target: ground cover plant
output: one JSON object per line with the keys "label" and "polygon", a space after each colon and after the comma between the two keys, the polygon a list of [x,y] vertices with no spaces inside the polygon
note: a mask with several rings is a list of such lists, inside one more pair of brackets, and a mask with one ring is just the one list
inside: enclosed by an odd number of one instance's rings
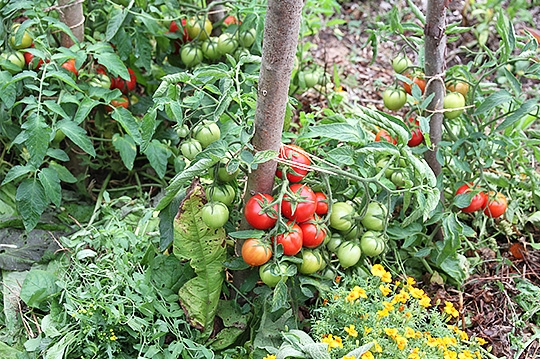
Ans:
{"label": "ground cover plant", "polygon": [[[4,297],[0,319],[0,353],[7,358],[329,358],[534,358],[539,350],[539,222],[538,41],[538,9],[525,1],[489,1],[442,6],[447,22],[443,43],[449,47],[440,76],[427,76],[434,59],[429,50],[428,9],[416,1],[370,2],[306,1],[302,9],[292,3],[286,18],[273,13],[286,2],[252,0],[235,2],[107,1],[61,5],[46,1],[8,1],[1,9],[0,101],[1,177],[0,198],[0,263]],[[87,17],[83,26],[64,14],[76,8]]]}

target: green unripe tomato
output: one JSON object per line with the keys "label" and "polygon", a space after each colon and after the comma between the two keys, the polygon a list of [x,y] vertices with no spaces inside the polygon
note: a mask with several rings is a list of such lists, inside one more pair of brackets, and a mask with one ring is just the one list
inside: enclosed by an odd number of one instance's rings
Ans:
{"label": "green unripe tomato", "polygon": [[208,200],[210,200],[223,203],[228,206],[232,204],[236,196],[236,192],[232,186],[228,184],[219,185],[212,187],[206,192]]}
{"label": "green unripe tomato", "polygon": [[203,54],[202,50],[198,47],[190,44],[183,46],[181,53],[181,59],[185,66],[188,67],[192,67],[200,63],[202,63],[201,62],[203,58]]}
{"label": "green unripe tomato", "polygon": [[17,49],[22,49],[30,47],[32,44],[33,40],[27,30],[26,29],[20,43],[15,43],[15,35],[17,31],[21,24],[17,23],[14,23],[11,28],[11,30],[13,34],[10,38],[9,41],[12,48]]}
{"label": "green unripe tomato", "polygon": [[102,87],[100,88],[110,89],[111,84],[111,80],[107,75],[103,74],[98,74],[87,83],[92,87]]}
{"label": "green unripe tomato", "polygon": [[453,119],[459,116],[463,113],[465,104],[465,97],[461,93],[457,92],[453,92],[448,94],[444,97],[443,104],[444,109],[449,109],[460,108],[462,109],[451,111],[444,111],[444,117],[448,119]]}
{"label": "green unripe tomato", "polygon": [[405,104],[407,100],[407,94],[404,89],[398,88],[387,88],[383,93],[383,101],[386,108],[393,111],[396,111],[402,108]]}
{"label": "green unripe tomato", "polygon": [[382,232],[368,231],[365,232],[360,241],[360,246],[363,253],[367,256],[377,256],[383,252],[385,248],[385,243]]}
{"label": "green unripe tomato", "polygon": [[287,269],[287,265],[283,264],[268,263],[265,264],[259,267],[259,274],[261,279],[264,283],[270,287],[275,287],[281,279],[285,280],[289,277],[285,276]]}
{"label": "green unripe tomato", "polygon": [[312,251],[305,248],[302,252],[302,264],[300,265],[299,272],[303,274],[310,274],[314,273],[320,269],[322,262],[322,256],[318,252],[318,256]]}
{"label": "green unripe tomato", "polygon": [[328,242],[326,246],[328,250],[329,251],[333,253],[336,253],[339,247],[344,241],[343,237],[338,233],[333,233]]}
{"label": "green unripe tomato", "polygon": [[[209,18],[204,19],[201,17],[197,18],[192,18],[187,22],[186,27],[188,34],[191,39],[202,41],[207,40],[211,33],[213,28],[212,23],[207,19]],[[204,25],[204,31],[202,30]]]}
{"label": "green unripe tomato", "polygon": [[194,139],[190,139],[188,140],[183,142],[180,148],[180,150],[183,156],[190,160],[193,160],[196,156],[196,155],[202,151],[202,146],[200,142]]}
{"label": "green unripe tomato", "polygon": [[238,46],[238,42],[232,34],[228,33],[224,33],[219,36],[218,41],[218,47],[220,54],[233,54],[236,49]]}
{"label": "green unripe tomato", "polygon": [[207,122],[197,126],[194,131],[194,138],[199,141],[204,148],[208,147],[212,142],[219,140],[221,133],[218,125],[214,122]]}
{"label": "green unripe tomato", "polygon": [[353,220],[351,217],[354,212],[354,208],[349,204],[345,202],[337,202],[332,205],[332,212],[330,216],[330,225],[331,227],[340,231],[347,231],[351,228],[353,224]]}
{"label": "green unripe tomato", "polygon": [[178,126],[176,131],[179,138],[184,138],[188,136],[189,134],[189,129],[187,125],[184,124],[179,127]]}
{"label": "green unripe tomato", "polygon": [[252,46],[255,41],[256,36],[256,32],[255,28],[250,28],[249,30],[240,32],[238,34],[238,42],[242,47],[246,48]]}
{"label": "green unripe tomato", "polygon": [[368,205],[366,215],[362,218],[361,222],[364,227],[369,230],[383,231],[387,213],[386,207],[382,203],[378,202],[370,202]]}
{"label": "green unripe tomato", "polygon": [[227,207],[224,203],[218,202],[210,202],[203,206],[201,212],[201,216],[203,221],[208,227],[213,228],[218,228],[222,227],[226,223],[229,218],[229,211]]}
{"label": "green unripe tomato", "polygon": [[215,60],[220,58],[221,54],[219,50],[218,41],[216,38],[212,37],[211,36],[208,40],[204,41],[201,47],[202,52],[205,57],[211,60]]}
{"label": "green unripe tomato", "polygon": [[15,74],[19,72],[24,68],[25,64],[25,60],[24,55],[20,52],[17,51],[12,53],[4,53],[0,54],[0,66],[5,70],[11,73],[11,74]]}
{"label": "green unripe tomato", "polygon": [[354,225],[347,231],[342,231],[340,232],[343,236],[345,240],[352,240],[357,239],[361,236],[362,232],[363,231],[361,227]]}
{"label": "green unripe tomato", "polygon": [[337,252],[338,259],[340,264],[343,268],[347,268],[352,266],[358,263],[362,253],[359,244],[356,242],[351,241],[347,241],[340,246]]}
{"label": "green unripe tomato", "polygon": [[404,56],[399,56],[395,57],[392,62],[392,65],[395,72],[400,74],[404,72],[406,69],[412,65],[412,63],[410,59]]}

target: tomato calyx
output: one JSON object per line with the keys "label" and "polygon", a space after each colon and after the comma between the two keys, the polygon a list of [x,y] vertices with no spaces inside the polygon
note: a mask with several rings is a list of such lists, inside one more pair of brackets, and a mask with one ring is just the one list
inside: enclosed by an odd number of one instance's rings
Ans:
{"label": "tomato calyx", "polygon": [[304,184],[292,184],[288,189],[283,198],[281,209],[283,215],[290,220],[294,220],[300,223],[305,221],[312,217],[316,210],[317,204],[316,196],[312,189]]}
{"label": "tomato calyx", "polygon": [[278,204],[271,195],[259,193],[249,199],[244,210],[244,215],[249,224],[254,228],[264,230],[273,227],[277,221],[278,215]]}
{"label": "tomato calyx", "polygon": [[292,221],[288,221],[286,225],[287,227],[284,231],[277,235],[272,237],[272,242],[277,246],[281,244],[283,248],[283,255],[295,256],[301,249],[303,245],[303,233],[301,228],[296,222]]}

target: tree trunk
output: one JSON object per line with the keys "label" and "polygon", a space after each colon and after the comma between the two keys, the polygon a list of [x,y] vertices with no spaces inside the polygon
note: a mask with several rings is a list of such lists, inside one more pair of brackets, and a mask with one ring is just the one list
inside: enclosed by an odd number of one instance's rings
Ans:
{"label": "tree trunk", "polygon": [[[282,132],[288,98],[289,87],[297,49],[303,4],[303,0],[268,0],[263,38],[262,59],[260,72],[254,125],[255,129],[252,144],[256,150],[279,150],[281,144]],[[265,193],[269,194],[272,192],[277,164],[274,160],[259,164],[257,169],[248,175],[247,188],[244,200],[244,204],[254,195],[258,193]],[[232,282],[238,287],[244,280],[248,273],[247,271],[236,271]],[[236,252],[240,254],[243,240],[238,240],[236,244]],[[241,225],[242,229],[250,228],[244,218]]]}
{"label": "tree trunk", "polygon": [[[69,27],[79,42],[82,42],[84,38],[84,18],[82,0],[59,0],[57,8],[59,12],[61,21]],[[61,40],[61,46],[68,48],[75,44],[74,43],[70,36],[66,33],[62,33]]]}
{"label": "tree trunk", "polygon": [[[446,25],[446,6],[447,0],[428,0],[427,9],[426,25],[424,33],[425,37],[425,74],[428,81],[426,91],[426,97],[429,97],[432,93],[436,94],[427,108],[428,111],[439,111],[443,109],[443,101],[445,94],[444,76],[446,68],[445,58],[446,46],[446,37],[445,33]],[[430,132],[429,136],[432,144],[432,150],[425,152],[425,159],[437,177],[442,174],[442,166],[437,159],[437,153],[442,136],[442,124],[444,117],[442,112],[433,112],[430,122]],[[435,240],[443,240],[443,232],[440,228],[434,237]],[[441,201],[444,202],[444,191],[441,191]]]}
{"label": "tree trunk", "polygon": [[[444,75],[446,67],[445,61],[446,43],[446,37],[445,33],[446,25],[446,13],[445,0],[428,0],[426,25],[425,30],[425,72],[428,83],[426,91],[426,97],[430,97],[431,93],[435,93],[433,100],[428,107],[428,111],[439,111],[443,109],[443,101],[445,94]],[[442,173],[442,167],[436,157],[438,149],[442,136],[442,129],[443,113],[439,112],[435,112],[431,118],[430,123],[430,138],[432,145],[432,150],[426,152],[425,159],[437,177]]]}

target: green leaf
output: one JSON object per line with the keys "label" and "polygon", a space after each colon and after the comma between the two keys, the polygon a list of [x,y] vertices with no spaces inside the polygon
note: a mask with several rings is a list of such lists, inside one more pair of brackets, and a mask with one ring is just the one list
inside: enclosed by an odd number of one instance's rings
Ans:
{"label": "green leaf", "polygon": [[201,209],[206,201],[201,184],[194,186],[180,207],[179,216],[175,220],[175,235],[173,247],[173,252],[180,260],[188,259],[197,276],[186,283],[179,291],[180,302],[186,313],[187,321],[193,326],[203,332],[203,337],[208,338],[212,331],[224,277],[223,273],[224,269],[222,262],[226,259],[226,234],[224,228],[211,229],[201,221]]}
{"label": "green leaf", "polygon": [[134,161],[136,157],[137,153],[137,148],[135,143],[132,138],[128,135],[122,136],[118,133],[114,133],[112,140],[113,145],[119,152],[121,157],[124,164],[128,170],[132,170],[133,168]]}
{"label": "green leaf", "polygon": [[371,348],[374,344],[374,342],[370,342],[370,343],[365,344],[349,352],[346,356],[349,357],[353,356],[357,358],[361,358],[363,354],[370,350]]}
{"label": "green leaf", "polygon": [[82,101],[81,101],[73,119],[73,122],[77,124],[77,125],[83,122],[88,116],[94,107],[98,105],[100,103],[88,97],[84,97]]}
{"label": "green leaf", "polygon": [[140,68],[143,68],[149,71],[151,67],[152,53],[152,46],[150,42],[149,38],[146,33],[141,31],[142,32],[136,32],[134,38],[134,46],[135,52],[134,54],[137,59],[135,62],[135,65]]}
{"label": "green leaf", "polygon": [[75,341],[76,337],[76,332],[73,331],[69,332],[57,342],[52,346],[48,349],[43,359],[64,359],[64,354],[68,347]]}
{"label": "green leaf", "polygon": [[129,72],[127,68],[116,53],[112,52],[103,52],[94,54],[97,62],[107,68],[108,71],[115,76],[119,76],[128,82],[130,80],[130,76]]}
{"label": "green leaf", "polygon": [[415,3],[411,0],[407,0],[407,3],[409,7],[410,7],[412,11],[420,21],[424,26],[426,24],[426,20],[424,15],[422,12]]}
{"label": "green leaf", "polygon": [[393,137],[397,136],[398,140],[403,143],[406,143],[410,137],[410,132],[407,126],[404,122],[399,119],[395,117],[380,111],[371,109],[363,106],[357,106],[360,113],[360,117],[363,121],[371,124],[376,125],[389,131],[392,136]]}
{"label": "green leaf", "polygon": [[150,143],[144,153],[147,157],[151,165],[154,169],[160,178],[164,178],[166,171],[168,162],[167,161],[168,157],[173,153],[167,148],[167,146],[158,140],[154,139]]}
{"label": "green leaf", "polygon": [[232,238],[239,239],[262,238],[266,233],[266,232],[259,230],[244,230],[242,231],[231,232],[227,234]]}
{"label": "green leaf", "polygon": [[164,251],[170,246],[174,239],[174,220],[178,212],[179,207],[181,203],[185,197],[185,193],[182,192],[177,196],[163,209],[159,211],[159,215],[160,223],[159,221],[160,239],[160,251]]}
{"label": "green leaf", "polygon": [[73,183],[77,182],[77,180],[71,173],[68,169],[61,165],[56,163],[50,162],[49,164],[49,168],[51,168],[55,170],[60,180],[67,183]]}
{"label": "green leaf", "polygon": [[58,114],[61,118],[66,119],[70,119],[71,117],[67,115],[67,114],[63,109],[57,102],[50,100],[46,100],[42,103],[52,112]]}
{"label": "green leaf", "polygon": [[39,308],[41,303],[49,298],[49,297],[58,293],[59,289],[55,282],[56,282],[57,278],[53,273],[42,270],[31,270],[26,277],[21,288],[20,297],[28,306],[35,308]]}
{"label": "green leaf", "polygon": [[335,123],[331,124],[324,124],[310,127],[308,132],[300,136],[298,140],[317,137],[339,140],[345,142],[360,143],[363,138],[363,134],[360,129],[349,124],[345,123]]}
{"label": "green leaf", "polygon": [[46,195],[43,186],[34,178],[26,179],[22,181],[17,190],[16,198],[18,210],[22,216],[25,228],[29,231],[35,227],[38,222],[41,215],[44,211],[48,203]]}
{"label": "green leaf", "polygon": [[333,149],[329,151],[327,155],[329,160],[333,163],[337,165],[352,165],[355,163],[354,156],[354,150],[349,147],[339,147]]}
{"label": "green leaf", "polygon": [[9,170],[1,184],[3,186],[16,179],[22,176],[31,172],[33,172],[37,169],[33,166],[29,165],[22,166],[20,165],[16,165]]}
{"label": "green leaf", "polygon": [[[11,228],[0,229],[0,268],[9,271],[22,271],[29,270],[32,265],[41,260],[44,255],[50,254],[59,249],[58,245],[51,238],[51,233],[47,230],[35,229],[29,232],[22,229]],[[52,235],[59,236],[66,234],[55,230]]]}
{"label": "green leaf", "polygon": [[122,107],[118,107],[112,114],[112,118],[119,122],[126,132],[134,139],[135,143],[140,145],[142,141],[141,133],[139,131],[139,126],[136,119],[131,113],[131,112],[126,109]]}
{"label": "green leaf", "polygon": [[60,180],[57,173],[54,169],[48,168],[43,168],[39,171],[38,176],[48,198],[50,202],[51,202],[57,206],[60,206],[62,198],[61,193],[61,189]]}
{"label": "green leaf", "polygon": [[483,103],[478,106],[477,109],[473,115],[476,116],[483,114],[502,104],[510,102],[514,97],[507,90],[501,90],[494,93],[485,99]]}
{"label": "green leaf", "polygon": [[82,92],[82,91],[77,85],[75,81],[66,73],[59,71],[57,71],[53,70],[46,73],[47,77],[46,78],[54,77],[57,78],[67,84],[71,86],[78,91]]}
{"label": "green leaf", "polygon": [[235,342],[239,335],[243,333],[248,327],[248,322],[252,313],[242,314],[238,303],[233,300],[220,300],[218,304],[217,314],[222,320],[224,327],[217,335],[210,340],[209,344],[213,350],[219,350],[224,349],[231,345]]}
{"label": "green leaf", "polygon": [[42,163],[46,154],[49,145],[49,141],[51,130],[45,122],[42,117],[34,113],[33,112],[22,126],[25,130],[27,137],[25,144],[30,154],[30,158],[29,162],[38,168]]}
{"label": "green leaf", "polygon": [[84,151],[95,158],[96,154],[93,144],[88,137],[85,130],[74,122],[73,121],[64,119],[57,123],[57,127],[72,141]]}
{"label": "green leaf", "polygon": [[498,131],[505,129],[511,126],[533,110],[538,104],[537,99],[530,99],[524,103],[513,113],[506,118],[495,130]]}
{"label": "green leaf", "polygon": [[[276,356],[276,359],[283,359],[292,357],[293,358],[307,358],[307,356],[301,351],[297,349],[290,345],[282,345],[279,350]],[[324,343],[327,348],[329,344],[325,343]]]}
{"label": "green leaf", "polygon": [[106,41],[110,42],[122,26],[126,17],[128,13],[125,9],[121,9],[115,8],[110,17],[110,19],[107,25],[106,34],[105,32],[106,37]]}
{"label": "green leaf", "polygon": [[145,114],[142,120],[141,126],[140,131],[141,129],[141,136],[142,140],[141,147],[141,151],[145,152],[153,136],[155,131],[156,123],[157,111],[155,108]]}
{"label": "green leaf", "polygon": [[6,108],[12,108],[16,100],[17,88],[15,83],[11,83],[12,75],[7,71],[0,71],[0,99],[4,103]]}

